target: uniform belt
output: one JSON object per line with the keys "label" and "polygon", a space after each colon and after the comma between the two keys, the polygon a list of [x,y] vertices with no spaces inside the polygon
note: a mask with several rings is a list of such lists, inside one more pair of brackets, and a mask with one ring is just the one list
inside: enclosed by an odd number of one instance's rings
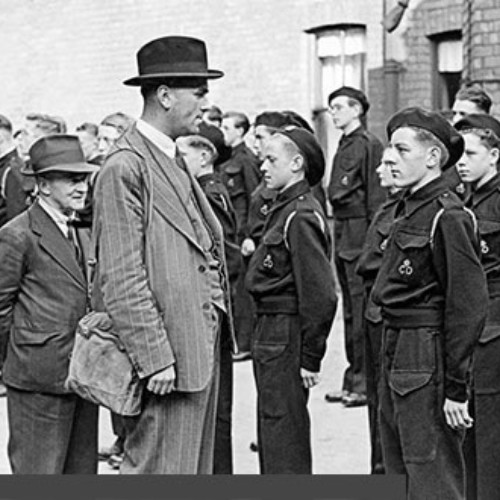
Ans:
{"label": "uniform belt", "polygon": [[257,314],[298,314],[298,305],[297,298],[293,296],[275,296],[273,297],[268,297],[260,299],[256,301],[256,310]]}
{"label": "uniform belt", "polygon": [[383,320],[386,325],[391,328],[404,328],[427,327],[440,327],[443,325],[444,317],[443,311],[439,309],[427,308],[419,308],[397,309],[383,308],[382,311]]}

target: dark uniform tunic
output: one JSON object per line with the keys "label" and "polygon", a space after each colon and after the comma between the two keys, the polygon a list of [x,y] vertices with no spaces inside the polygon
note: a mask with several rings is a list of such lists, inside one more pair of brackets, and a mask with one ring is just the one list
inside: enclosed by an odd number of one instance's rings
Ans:
{"label": "dark uniform tunic", "polygon": [[382,318],[379,306],[375,305],[371,299],[371,291],[382,262],[383,254],[387,244],[387,240],[394,220],[394,211],[402,193],[389,194],[385,202],[375,215],[368,230],[362,252],[358,260],[356,271],[364,280],[365,342],[365,361],[366,383],[369,412],[369,418],[371,445],[371,473],[383,473],[384,469],[378,424],[378,394],[377,390],[380,377],[380,355],[382,336]]}
{"label": "dark uniform tunic", "polygon": [[[240,246],[248,232],[248,226],[249,208],[252,194],[258,185],[261,177],[259,166],[260,162],[244,142],[232,149],[231,158],[220,166],[223,182],[227,189],[236,214],[237,222],[237,242]],[[252,302],[244,286],[244,277],[246,273],[246,263],[245,261],[240,278],[235,285],[234,312],[235,329],[240,350],[244,352],[250,351],[255,321]]]}
{"label": "dark uniform tunic", "polygon": [[381,367],[380,400],[380,427],[385,466],[388,473],[402,473],[408,476],[408,493],[410,499],[456,499],[464,497],[464,473],[461,447],[462,433],[451,429],[446,423],[443,408],[445,398],[460,402],[466,401],[469,370],[473,348],[484,325],[487,303],[486,281],[480,262],[473,216],[463,208],[462,201],[447,188],[447,179],[438,177],[412,194],[407,193],[398,204],[394,223],[372,293],[373,301],[382,307],[384,326]]}
{"label": "dark uniform tunic", "polygon": [[370,221],[378,208],[385,201],[386,193],[380,185],[375,169],[379,165],[383,149],[381,142],[373,135],[360,127],[350,134],[341,138],[334,160],[328,192],[333,209],[335,234],[335,264],[343,298],[345,347],[348,366],[345,372],[342,389],[350,393],[364,394],[366,390],[364,368],[363,298],[363,281],[355,271],[357,260],[360,255]]}
{"label": "dark uniform tunic", "polygon": [[[231,337],[229,325],[224,320],[221,331],[219,389],[216,418],[216,423],[214,453],[214,474],[232,474],[233,470],[232,449],[232,414],[233,392],[233,377],[232,352],[236,350],[235,341]],[[240,250],[237,244],[237,233],[236,216],[227,191],[221,180],[214,174],[205,174],[197,179],[209,202],[223,228],[225,247],[225,252],[231,291],[241,271],[242,260]]]}
{"label": "dark uniform tunic", "polygon": [[313,195],[306,181],[300,181],[279,194],[265,226],[262,241],[250,261],[246,284],[256,303],[258,318],[252,353],[258,394],[258,436],[261,473],[311,473],[310,423],[307,408],[308,390],[303,387],[300,368],[318,373],[326,348],[326,341],[334,318],[337,302],[333,275],[329,260],[331,245],[327,224],[320,205]]}
{"label": "dark uniform tunic", "polygon": [[500,462],[500,282],[500,178],[498,174],[478,189],[473,186],[472,192],[467,204],[476,215],[480,234],[481,262],[486,274],[489,296],[489,309],[486,325],[474,350],[473,373],[473,404],[470,409],[473,413],[474,423],[473,427],[467,431],[466,442],[464,446],[467,470],[468,499],[494,500],[500,497],[500,475],[497,470]]}

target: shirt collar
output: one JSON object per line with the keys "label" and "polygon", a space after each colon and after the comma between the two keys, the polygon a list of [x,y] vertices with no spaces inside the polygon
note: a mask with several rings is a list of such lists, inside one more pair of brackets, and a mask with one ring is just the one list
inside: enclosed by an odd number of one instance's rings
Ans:
{"label": "shirt collar", "polygon": [[434,199],[441,194],[449,190],[449,181],[441,175],[425,185],[413,193],[406,191],[403,195],[401,201],[405,208],[405,214],[403,215],[409,216],[416,210]]}
{"label": "shirt collar", "polygon": [[38,202],[40,206],[49,216],[56,224],[61,230],[66,237],[68,233],[68,223],[70,220],[74,220],[74,216],[68,216],[64,214],[59,210],[48,203],[45,200],[39,196],[38,198]]}
{"label": "shirt collar", "polygon": [[136,127],[138,131],[148,139],[164,153],[172,159],[175,159],[176,153],[176,149],[175,142],[168,136],[161,132],[157,129],[142,119],[138,119],[136,123]]}
{"label": "shirt collar", "polygon": [[305,194],[310,191],[310,186],[306,180],[302,180],[295,183],[277,195],[275,207],[274,208],[278,209],[279,207],[300,196]]}

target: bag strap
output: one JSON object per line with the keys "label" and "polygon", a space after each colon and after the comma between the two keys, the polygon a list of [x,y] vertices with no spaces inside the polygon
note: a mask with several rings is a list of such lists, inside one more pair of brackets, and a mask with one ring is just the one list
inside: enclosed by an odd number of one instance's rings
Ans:
{"label": "bag strap", "polygon": [[[435,215],[432,222],[430,234],[430,246],[432,251],[434,248],[434,238],[437,227],[438,222],[445,210],[445,208],[441,208]],[[474,232],[477,236],[478,228],[477,219],[473,211],[466,207],[461,207],[471,218],[473,224]]]}
{"label": "bag strap", "polygon": [[[283,240],[286,248],[290,251],[288,240],[287,242],[288,231],[291,223],[293,219],[297,212],[297,210],[293,210],[287,217],[284,224],[283,231]],[[314,209],[313,213],[318,220],[321,229],[324,234],[327,226],[326,225],[324,220],[318,212]]]}

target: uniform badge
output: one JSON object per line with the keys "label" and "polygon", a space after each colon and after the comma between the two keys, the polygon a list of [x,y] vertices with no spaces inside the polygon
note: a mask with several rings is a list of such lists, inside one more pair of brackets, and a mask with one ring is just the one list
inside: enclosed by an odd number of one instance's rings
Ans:
{"label": "uniform badge", "polygon": [[267,254],[263,262],[263,266],[267,269],[271,269],[274,267],[274,263],[272,258],[270,254]]}
{"label": "uniform badge", "polygon": [[481,253],[483,254],[487,254],[490,250],[488,245],[485,240],[481,240],[480,243],[481,249]]}
{"label": "uniform badge", "polygon": [[265,204],[260,208],[260,212],[263,216],[267,217],[267,216],[269,212],[269,206],[266,204]]}
{"label": "uniform badge", "polygon": [[456,186],[456,192],[461,195],[465,193],[465,187],[464,183],[461,183]]}
{"label": "uniform badge", "polygon": [[379,247],[381,251],[385,251],[387,247],[388,238],[385,239],[381,242]]}
{"label": "uniform badge", "polygon": [[402,276],[408,276],[412,275],[414,270],[409,259],[405,259],[402,264],[402,265],[399,266],[398,271]]}
{"label": "uniform badge", "polygon": [[341,179],[340,181],[341,185],[346,186],[349,184],[349,179],[347,175],[344,175]]}
{"label": "uniform badge", "polygon": [[227,186],[232,188],[233,186],[234,188],[234,178],[233,180],[232,178],[228,180],[227,185]]}

